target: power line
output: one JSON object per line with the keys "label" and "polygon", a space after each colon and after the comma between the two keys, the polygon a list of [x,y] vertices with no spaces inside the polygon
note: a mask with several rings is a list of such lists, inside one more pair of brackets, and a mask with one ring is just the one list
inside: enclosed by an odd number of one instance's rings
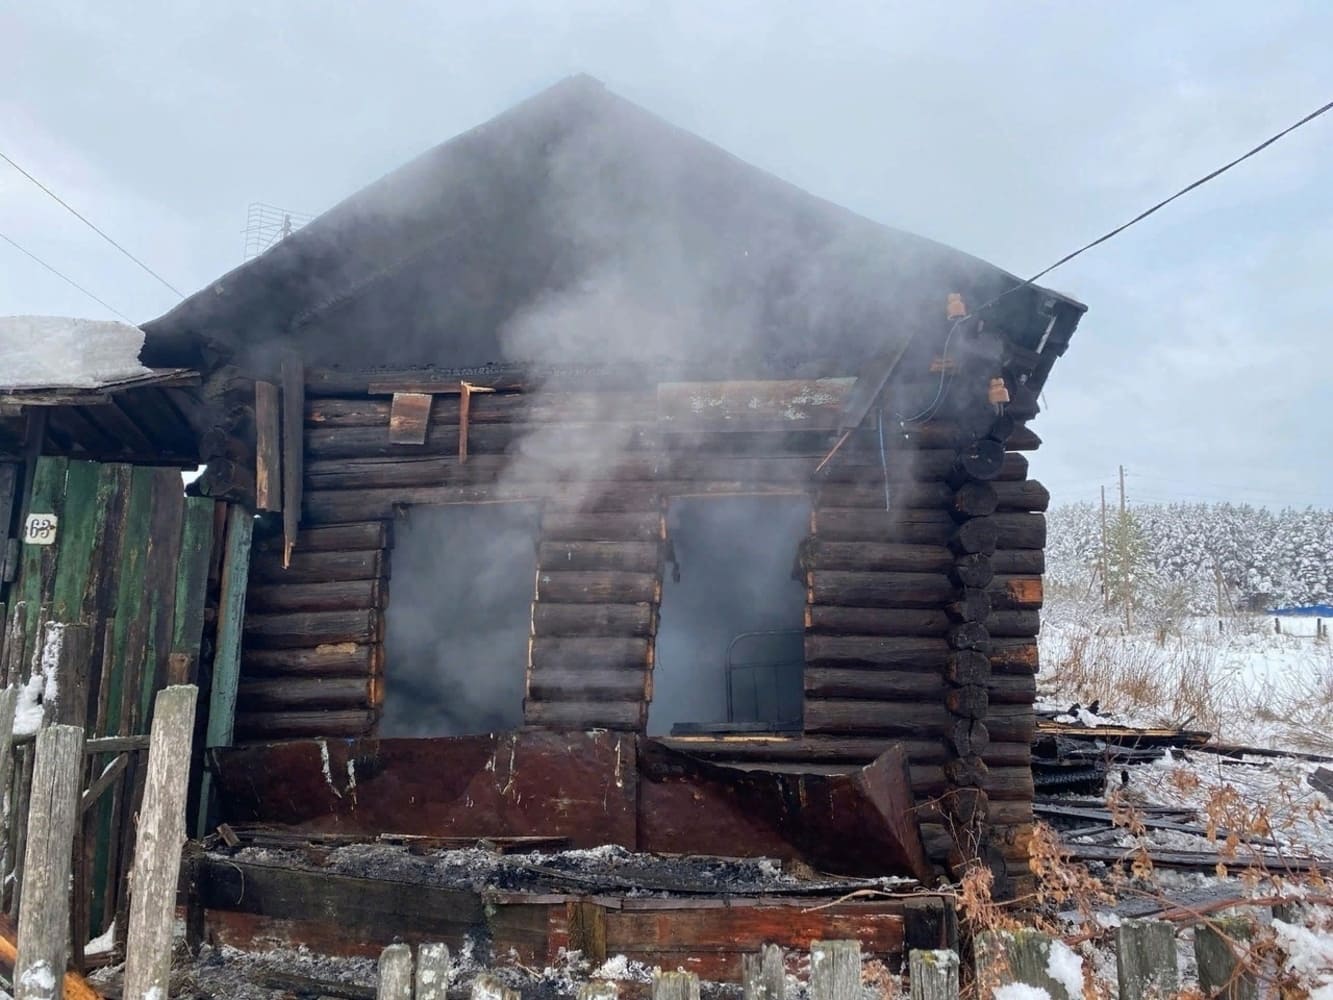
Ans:
{"label": "power line", "polygon": [[74,208],[48,187],[3,152],[0,150],[0,157],[11,166],[114,247],[145,271],[181,298],[186,295]]}
{"label": "power line", "polygon": [[1193,182],[1129,220],[1072,252],[1067,254],[1029,278],[1010,288],[986,302],[970,315],[975,315],[991,307],[1007,296],[1032,285],[1047,274],[1091,249],[1109,240],[1152,215],[1184,195],[1198,188],[1262,151],[1285,136],[1333,109],[1333,101],[1331,101],[1232,160]]}
{"label": "power line", "polygon": [[133,324],[133,320],[57,269],[0,231],[0,238],[28,257],[90,298],[108,310],[127,322]]}

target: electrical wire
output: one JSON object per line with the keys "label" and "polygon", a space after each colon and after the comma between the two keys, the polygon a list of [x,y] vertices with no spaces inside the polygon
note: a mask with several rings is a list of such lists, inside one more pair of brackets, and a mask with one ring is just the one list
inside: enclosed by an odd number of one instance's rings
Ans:
{"label": "electrical wire", "polygon": [[53,191],[2,151],[0,151],[0,159],[2,159],[115,248],[166,287],[183,299],[186,295],[177,288],[65,201]]}
{"label": "electrical wire", "polygon": [[57,269],[0,231],[0,238],[50,272],[63,280],[126,322],[133,324],[133,320]]}
{"label": "electrical wire", "polygon": [[1032,285],[1047,274],[1091,249],[1111,239],[1157,212],[1184,195],[1198,188],[1262,151],[1287,135],[1333,109],[1333,100],[1314,111],[1232,160],[1191,183],[1122,224],[1059,259],[1030,277],[986,302],[970,315],[975,315],[993,306],[1005,297]]}

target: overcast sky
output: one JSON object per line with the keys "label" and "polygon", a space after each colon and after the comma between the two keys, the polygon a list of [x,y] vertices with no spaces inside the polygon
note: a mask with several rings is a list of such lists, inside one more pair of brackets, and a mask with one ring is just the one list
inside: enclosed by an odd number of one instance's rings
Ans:
{"label": "overcast sky", "polygon": [[[589,72],[626,97],[794,183],[879,221],[938,239],[1020,274],[1031,273],[1333,98],[1333,3],[949,3],[628,0],[545,2],[24,3],[0,0],[0,146],[186,293],[242,262],[247,205],[260,201],[315,214],[414,155],[574,72]],[[1036,428],[1046,441],[1032,465],[1060,501],[1091,500],[1125,463],[1131,500],[1208,499],[1333,507],[1329,438],[1333,415],[1333,113],[1044,281],[1090,305],[1069,352],[1055,369]],[[0,229],[139,322],[165,312],[177,299],[0,162]],[[111,314],[0,242],[0,313]]]}

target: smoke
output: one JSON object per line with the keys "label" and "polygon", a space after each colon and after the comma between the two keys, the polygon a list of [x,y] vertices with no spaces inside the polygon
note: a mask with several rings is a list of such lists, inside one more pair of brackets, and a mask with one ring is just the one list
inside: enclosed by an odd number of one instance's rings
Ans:
{"label": "smoke", "polygon": [[[809,499],[796,496],[681,498],[671,503],[667,522],[680,578],[669,572],[665,578],[648,731],[654,735],[668,734],[676,723],[758,722],[770,724],[799,723],[801,712],[805,590],[802,578],[793,572],[798,546],[809,530]],[[733,663],[733,719],[727,720],[728,655]]]}
{"label": "smoke", "polygon": [[413,507],[398,524],[393,555],[392,594],[386,612],[386,658],[390,672],[379,730],[382,737],[450,736],[521,728],[528,637],[533,586],[538,510],[532,504],[492,504],[475,506]]}

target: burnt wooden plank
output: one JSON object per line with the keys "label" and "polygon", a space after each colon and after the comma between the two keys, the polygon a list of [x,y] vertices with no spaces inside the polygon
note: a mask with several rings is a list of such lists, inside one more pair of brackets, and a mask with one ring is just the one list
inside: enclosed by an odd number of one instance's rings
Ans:
{"label": "burnt wooden plank", "polygon": [[[361,551],[386,548],[392,540],[388,525],[381,521],[370,521],[358,524],[343,524],[310,529],[302,532],[295,552],[306,553],[334,551]],[[257,552],[282,554],[284,541],[281,535],[271,535],[254,539],[254,548]]]}
{"label": "burnt wooden plank", "polygon": [[266,552],[255,553],[251,562],[251,580],[258,583],[314,583],[380,579],[387,576],[388,561],[382,548],[356,551],[329,551],[311,552],[297,551],[292,554],[289,562],[284,568],[282,556],[278,553]]}
{"label": "burnt wooden plank", "polygon": [[303,422],[305,383],[304,365],[298,358],[289,356],[283,359],[281,370],[282,394],[282,486],[284,558],[288,560],[296,544],[303,508],[305,446]]}
{"label": "burnt wooden plank", "polygon": [[377,645],[352,643],[348,642],[301,648],[262,650],[245,649],[242,659],[242,669],[247,676],[284,674],[349,675],[355,676],[378,672],[383,650]]}
{"label": "burnt wooden plank", "polygon": [[313,645],[350,642],[363,643],[377,639],[379,632],[379,614],[376,608],[321,612],[254,613],[245,615],[243,636],[247,648],[262,649],[307,647]]}
{"label": "burnt wooden plank", "polygon": [[291,677],[282,679],[242,680],[238,687],[238,712],[277,710],[307,710],[317,708],[359,709],[373,707],[374,698],[371,679],[364,677]]}
{"label": "burnt wooden plank", "polygon": [[648,602],[632,604],[561,604],[548,601],[538,601],[532,607],[532,631],[535,636],[577,636],[581,635],[651,637],[656,633],[657,617],[654,605]]}
{"label": "burnt wooden plank", "polygon": [[558,604],[659,603],[661,584],[656,574],[615,571],[543,571],[537,575],[537,599],[539,603],[547,601]]}
{"label": "burnt wooden plank", "polygon": [[238,740],[281,740],[314,736],[359,737],[368,734],[374,724],[376,713],[370,710],[283,710],[262,712],[252,711],[235,713],[234,736]]}
{"label": "burnt wooden plank", "polygon": [[544,541],[538,546],[538,568],[542,570],[616,570],[645,573],[655,573],[661,558],[661,546],[655,541]]}
{"label": "burnt wooden plank", "polygon": [[391,444],[400,445],[420,445],[425,443],[430,419],[433,396],[429,394],[410,392],[397,392],[393,394],[389,422],[389,439]]}
{"label": "burnt wooden plank", "polygon": [[278,385],[258,379],[254,384],[254,416],[256,436],[255,461],[255,497],[257,509],[261,511],[280,511],[282,507],[282,481],[280,403]]}
{"label": "burnt wooden plank", "polygon": [[622,669],[639,673],[642,687],[642,672],[652,664],[652,642],[646,638],[591,636],[561,637],[539,637],[532,638],[529,655],[534,674],[548,669],[556,671],[601,670]]}
{"label": "burnt wooden plank", "polygon": [[808,665],[847,666],[858,664],[874,668],[893,668],[899,670],[920,670],[939,671],[950,655],[950,644],[942,638],[919,637],[835,635],[810,634],[804,638],[805,658]]}
{"label": "burnt wooden plank", "polygon": [[955,588],[945,575],[933,573],[816,571],[808,574],[808,603],[813,604],[860,607],[936,609],[954,597]]}

